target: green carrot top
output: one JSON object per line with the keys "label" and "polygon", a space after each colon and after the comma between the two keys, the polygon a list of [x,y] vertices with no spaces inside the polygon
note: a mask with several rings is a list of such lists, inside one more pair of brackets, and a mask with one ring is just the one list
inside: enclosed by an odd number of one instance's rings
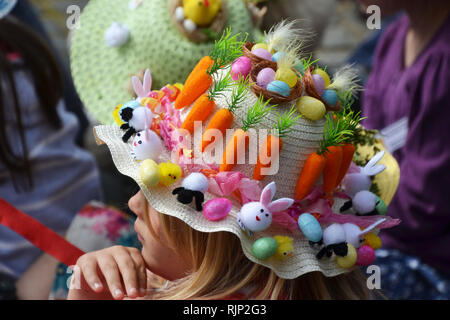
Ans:
{"label": "green carrot top", "polygon": [[215,44],[211,52],[210,56],[213,61],[213,63],[207,71],[208,75],[212,75],[220,69],[232,62],[236,59],[243,54],[242,51],[242,45],[246,40],[249,34],[246,34],[243,40],[239,39],[241,34],[239,33],[232,36],[230,26],[224,32],[219,40],[214,42]]}
{"label": "green carrot top", "polygon": [[262,119],[266,117],[275,106],[273,106],[267,107],[268,103],[269,103],[270,99],[269,100],[265,102],[263,101],[264,97],[260,94],[260,95],[257,101],[252,107],[248,109],[247,113],[245,118],[242,119],[243,127],[242,125],[242,130],[246,131],[250,128],[254,126],[259,123]]}
{"label": "green carrot top", "polygon": [[354,102],[352,89],[343,94],[337,94],[342,108],[340,112],[335,113],[336,119],[340,126],[341,130],[348,130],[352,134],[343,136],[343,142],[348,143],[353,143],[356,137],[357,129],[360,122],[365,118],[361,118],[360,112],[356,112],[352,110],[352,106]]}
{"label": "green carrot top", "polygon": [[280,138],[283,138],[288,133],[292,130],[292,126],[296,123],[298,119],[302,117],[302,115],[297,113],[295,104],[294,104],[289,111],[287,111],[282,114],[275,112],[276,116],[276,120],[277,122],[272,131],[272,133]]}
{"label": "green carrot top", "polygon": [[233,113],[235,109],[238,108],[240,103],[244,100],[245,96],[250,84],[249,81],[249,77],[239,77],[238,81],[234,84],[233,89],[231,96],[231,100],[228,103],[228,110]]}
{"label": "green carrot top", "polygon": [[324,128],[323,137],[322,142],[321,140],[319,151],[318,149],[317,154],[321,155],[330,151],[327,149],[331,146],[338,146],[342,144],[346,136],[354,134],[349,130],[344,128],[341,122],[342,120],[337,117],[336,122],[332,115],[328,114],[326,117],[326,124]]}
{"label": "green carrot top", "polygon": [[221,75],[220,78],[213,82],[213,85],[209,88],[208,93],[208,97],[211,101],[215,99],[216,97],[224,95],[224,91],[230,86],[232,81],[231,74],[231,69],[228,73],[224,74]]}
{"label": "green carrot top", "polygon": [[312,59],[312,55],[311,53],[308,59],[305,59],[307,58],[302,59],[304,70],[306,70],[311,66],[318,62],[320,59],[320,58],[313,60]]}

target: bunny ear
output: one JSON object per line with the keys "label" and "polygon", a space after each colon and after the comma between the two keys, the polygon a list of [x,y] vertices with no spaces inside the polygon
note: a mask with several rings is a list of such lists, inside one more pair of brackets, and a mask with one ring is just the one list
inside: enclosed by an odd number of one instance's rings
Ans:
{"label": "bunny ear", "polygon": [[362,231],[361,232],[360,234],[361,236],[369,233],[379,225],[387,220],[386,218],[382,218],[375,222],[370,225]]}
{"label": "bunny ear", "polygon": [[146,69],[143,79],[143,89],[145,97],[148,93],[150,93],[152,84],[152,79],[151,74],[149,69]]}
{"label": "bunny ear", "polygon": [[294,200],[289,198],[282,198],[280,199],[279,199],[270,203],[267,207],[268,210],[273,213],[276,212],[280,212],[285,210],[289,208],[294,202]]}
{"label": "bunny ear", "polygon": [[268,184],[262,191],[260,199],[261,204],[267,207],[270,203],[276,192],[276,186],[275,182],[272,182]]}
{"label": "bunny ear", "polygon": [[376,165],[378,161],[380,161],[383,156],[384,156],[385,152],[384,150],[383,150],[374,155],[364,167],[361,171],[365,174],[370,176],[378,174],[386,168],[384,165]]}
{"label": "bunny ear", "polygon": [[133,88],[138,98],[143,97],[145,96],[143,87],[141,83],[141,82],[137,76],[133,76],[132,78],[132,82]]}
{"label": "bunny ear", "polygon": [[363,173],[369,176],[373,176],[378,174],[385,170],[386,168],[386,166],[384,165],[376,165],[373,167],[369,168],[365,168],[363,169]]}

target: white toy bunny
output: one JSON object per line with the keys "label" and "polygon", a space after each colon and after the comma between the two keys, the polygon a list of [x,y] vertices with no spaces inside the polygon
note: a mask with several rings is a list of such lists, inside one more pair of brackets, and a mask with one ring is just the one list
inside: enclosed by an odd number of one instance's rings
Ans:
{"label": "white toy bunny", "polygon": [[353,198],[359,191],[365,190],[369,190],[371,186],[372,182],[370,177],[378,174],[385,170],[387,166],[380,164],[377,165],[377,163],[384,155],[385,151],[381,151],[372,157],[370,161],[363,167],[361,169],[359,173],[351,173],[346,175],[343,181],[343,186],[346,192],[349,196]]}
{"label": "white toy bunny", "polygon": [[294,200],[289,198],[282,198],[271,202],[276,192],[276,186],[275,182],[270,182],[262,191],[259,202],[250,202],[242,206],[240,211],[237,216],[238,223],[243,230],[247,230],[251,236],[253,231],[254,232],[262,231],[268,228],[272,222],[272,214],[286,210],[293,204]]}
{"label": "white toy bunny", "polygon": [[[142,131],[136,133],[136,135],[133,140],[132,145],[131,156],[136,160],[142,160],[149,159],[156,160],[163,151],[163,146],[160,137],[153,131],[149,129],[149,125],[153,119],[153,114],[148,108],[144,107],[139,107],[134,110],[133,117],[134,119],[134,113],[142,109],[144,111],[141,118],[140,116],[139,118],[142,123],[140,123]],[[146,114],[149,112],[151,114]]]}
{"label": "white toy bunny", "polygon": [[143,98],[148,97],[148,95],[151,91],[152,83],[152,79],[151,74],[149,69],[146,69],[144,74],[142,84],[140,80],[137,76],[132,76],[132,85],[135,93],[137,97],[136,99],[140,102]]}
{"label": "white toy bunny", "polygon": [[134,138],[132,144],[131,156],[136,160],[142,160],[149,159],[156,160],[163,151],[162,143],[160,138],[154,131],[147,129],[138,132]]}

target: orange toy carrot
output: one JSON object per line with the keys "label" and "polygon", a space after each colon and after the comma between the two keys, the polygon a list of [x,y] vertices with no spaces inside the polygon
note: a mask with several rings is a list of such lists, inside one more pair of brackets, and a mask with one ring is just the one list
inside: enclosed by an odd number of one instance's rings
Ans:
{"label": "orange toy carrot", "polygon": [[[307,159],[299,177],[296,187],[296,200],[301,200],[310,192],[322,172],[324,175],[324,181],[328,179],[332,180],[332,176],[326,177],[330,172],[324,172],[325,167],[329,161],[328,166],[332,167],[334,164],[330,161],[334,161],[334,157],[330,156],[330,160],[327,161],[327,157],[326,153],[333,153],[333,148],[331,147],[340,145],[344,136],[350,134],[350,131],[342,129],[339,125],[339,120],[337,124],[331,116],[326,117],[327,123],[324,129],[323,139],[322,139],[319,150],[311,154]],[[341,162],[342,160],[342,154],[341,156]]]}
{"label": "orange toy carrot", "polygon": [[342,164],[343,152],[342,146],[328,146],[328,152],[325,153],[326,162],[325,166],[323,170],[323,187],[325,195],[330,196],[334,190],[336,185],[337,178],[340,172],[341,164]]}
{"label": "orange toy carrot", "polygon": [[339,186],[347,172],[351,164],[356,149],[354,145],[351,143],[347,143],[342,146],[343,152],[342,162],[340,167],[339,174],[336,180],[335,189]]}
{"label": "orange toy carrot", "polygon": [[210,87],[213,81],[212,75],[225,66],[243,54],[241,49],[243,41],[238,40],[241,33],[231,36],[231,29],[227,28],[218,41],[216,41],[210,55],[202,58],[188,77],[182,90],[176,100],[175,105],[175,109],[181,109],[191,104],[203,93]]}
{"label": "orange toy carrot", "polygon": [[206,147],[214,141],[214,139],[210,140],[209,134],[208,130],[215,129],[219,130],[225,136],[226,130],[230,128],[234,120],[233,111],[240,106],[238,105],[243,101],[244,97],[249,85],[248,77],[245,78],[241,77],[235,85],[231,96],[231,100],[227,108],[223,108],[217,111],[212,118],[209,123],[202,137],[201,142],[199,148],[202,153]]}
{"label": "orange toy carrot", "polygon": [[258,180],[262,180],[265,176],[262,171],[263,168],[268,168],[272,165],[272,161],[270,161],[266,164],[263,164],[261,160],[265,158],[271,159],[272,155],[272,147],[278,148],[278,156],[281,151],[283,146],[282,138],[291,130],[291,128],[297,121],[302,115],[295,116],[296,112],[295,105],[293,105],[291,109],[282,115],[277,113],[277,123],[274,128],[274,132],[268,136],[266,140],[260,149],[256,164],[254,168],[253,179]]}
{"label": "orange toy carrot", "polygon": [[340,97],[340,100],[342,108],[340,112],[335,115],[335,119],[336,123],[339,123],[342,129],[350,131],[352,133],[343,138],[343,146],[342,144],[343,154],[342,161],[338,176],[334,187],[337,188],[339,186],[347,172],[351,164],[356,148],[355,146],[358,138],[358,125],[362,119],[360,116],[360,112],[356,113],[350,109],[354,101],[352,95],[352,91],[350,90]]}
{"label": "orange toy carrot", "polygon": [[264,97],[261,94],[257,102],[250,108],[248,110],[246,116],[242,121],[243,125],[242,128],[235,130],[233,135],[228,142],[224,153],[223,154],[222,165],[221,163],[219,171],[231,171],[237,163],[238,159],[242,156],[238,151],[243,151],[247,150],[249,137],[247,133],[248,129],[258,124],[261,120],[267,116],[274,106],[268,108],[266,107],[269,101],[263,102]]}
{"label": "orange toy carrot", "polygon": [[194,125],[195,121],[203,121],[207,119],[215,109],[215,104],[214,100],[216,96],[223,95],[224,90],[230,85],[231,81],[231,75],[229,72],[228,74],[214,82],[214,84],[209,90],[207,94],[203,94],[198,98],[185,119],[181,127],[183,129],[188,130],[192,135],[194,131]]}
{"label": "orange toy carrot", "polygon": [[326,163],[326,159],[324,155],[315,152],[308,156],[306,161],[302,170],[296,186],[295,197],[296,200],[301,200],[308,195],[321,173],[322,173]]}
{"label": "orange toy carrot", "polygon": [[181,109],[191,104],[205,91],[210,87],[213,81],[212,77],[207,73],[208,69],[212,66],[213,60],[208,56],[204,56],[197,64],[192,71],[188,77],[182,89],[175,102],[175,109]]}

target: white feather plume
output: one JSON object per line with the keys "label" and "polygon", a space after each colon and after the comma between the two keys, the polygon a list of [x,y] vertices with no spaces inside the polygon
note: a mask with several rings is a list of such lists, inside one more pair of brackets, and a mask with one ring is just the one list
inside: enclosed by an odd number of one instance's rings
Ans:
{"label": "white feather plume", "polygon": [[357,70],[354,68],[353,64],[349,65],[346,65],[339,69],[333,76],[333,80],[331,84],[326,88],[336,90],[341,93],[344,94],[350,90],[354,95],[357,91],[361,91],[362,89],[361,85],[357,84],[359,79]]}
{"label": "white feather plume", "polygon": [[269,31],[265,36],[265,41],[268,45],[269,53],[273,50],[280,50],[281,47],[285,47],[294,42],[297,42],[301,39],[302,29],[296,28],[295,26],[298,22],[298,20],[294,20],[289,22],[285,20],[283,20],[275,25],[271,27]]}

